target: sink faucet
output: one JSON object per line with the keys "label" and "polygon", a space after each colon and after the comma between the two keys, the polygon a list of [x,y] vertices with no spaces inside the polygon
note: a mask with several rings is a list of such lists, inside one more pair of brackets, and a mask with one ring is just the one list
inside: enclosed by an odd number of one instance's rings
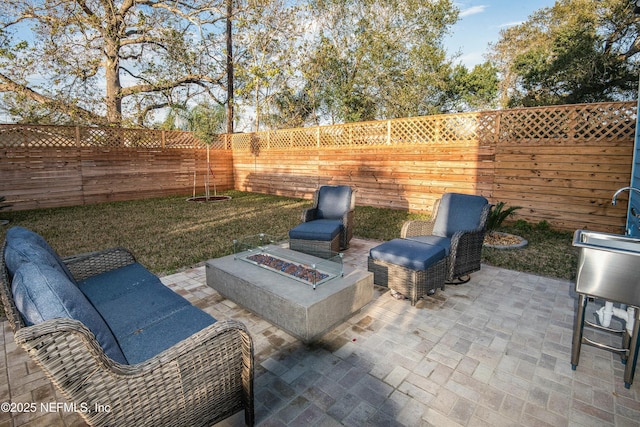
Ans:
{"label": "sink faucet", "polygon": [[614,207],[617,203],[617,198],[620,193],[628,190],[629,192],[634,191],[638,192],[640,195],[640,189],[629,186],[618,189],[614,194],[612,200],[612,205],[614,205]]}

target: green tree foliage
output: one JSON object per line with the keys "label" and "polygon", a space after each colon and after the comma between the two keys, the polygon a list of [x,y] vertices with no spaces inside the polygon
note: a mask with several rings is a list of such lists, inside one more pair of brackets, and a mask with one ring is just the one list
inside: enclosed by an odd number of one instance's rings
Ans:
{"label": "green tree foliage", "polygon": [[159,127],[161,129],[191,131],[203,142],[208,145],[214,142],[216,136],[225,132],[224,126],[226,117],[225,106],[216,103],[212,104],[204,101],[190,108],[183,105],[172,105],[164,120]]}
{"label": "green tree foliage", "polygon": [[632,2],[625,0],[558,0],[554,6],[537,11],[526,22],[502,31],[500,40],[492,47],[491,59],[502,75],[501,104],[506,107],[521,106],[531,106],[633,99],[637,89],[638,62],[636,56],[640,43],[638,18],[634,15]]}
{"label": "green tree foliage", "polygon": [[244,103],[253,107],[254,123],[253,130],[260,130],[261,122],[265,120],[269,123],[273,104],[282,94],[287,92],[295,77],[295,67],[298,61],[296,45],[304,30],[301,14],[303,9],[303,5],[284,0],[250,0],[246,9],[236,16],[237,24],[237,33],[233,35],[236,48],[235,68],[236,74],[236,94]]}
{"label": "green tree foliage", "polygon": [[223,133],[226,114],[224,106],[217,104],[200,103],[190,110],[187,115],[187,125],[186,130],[194,132],[195,136],[207,145],[211,145],[219,134]]}
{"label": "green tree foliage", "polygon": [[444,95],[447,82],[452,70],[452,64],[443,47],[443,38],[457,19],[458,12],[450,0],[314,0],[312,4],[313,18],[317,28],[316,36],[307,46],[307,60],[301,66],[302,75],[308,83],[306,89],[312,105],[318,105],[318,115],[326,117],[332,122],[349,122],[383,118],[405,117],[441,111],[444,107]]}
{"label": "green tree foliage", "polygon": [[300,89],[296,89],[286,86],[272,98],[271,103],[272,111],[266,118],[265,123],[271,128],[293,128],[302,127],[309,123],[317,124],[316,110],[317,106],[309,96],[309,91],[304,87]]}
{"label": "green tree foliage", "polygon": [[499,84],[497,73],[497,69],[489,62],[477,65],[470,71],[464,65],[458,65],[453,69],[451,80],[448,85],[446,100],[447,111],[453,112],[455,111],[460,112],[474,110],[483,110],[495,108],[497,103],[497,96]]}

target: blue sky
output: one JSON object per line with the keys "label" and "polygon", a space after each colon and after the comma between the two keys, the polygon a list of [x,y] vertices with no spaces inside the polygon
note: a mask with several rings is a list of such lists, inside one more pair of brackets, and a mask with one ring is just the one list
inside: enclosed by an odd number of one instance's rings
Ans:
{"label": "blue sky", "polygon": [[555,0],[455,0],[454,4],[460,9],[460,17],[458,23],[452,27],[452,35],[445,38],[445,45],[450,55],[458,52],[462,54],[457,61],[470,68],[485,61],[483,56],[488,50],[488,44],[497,42],[499,38],[499,31],[503,28],[519,24],[526,20],[534,11],[555,5]]}

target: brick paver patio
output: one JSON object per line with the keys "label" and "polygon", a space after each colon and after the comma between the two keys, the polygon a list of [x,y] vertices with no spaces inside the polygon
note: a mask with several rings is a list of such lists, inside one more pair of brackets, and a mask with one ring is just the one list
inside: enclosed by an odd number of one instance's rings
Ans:
{"label": "brick paver patio", "polygon": [[[623,367],[617,355],[584,345],[577,371],[571,371],[570,358],[575,299],[572,283],[483,265],[468,284],[447,287],[411,307],[408,301],[395,301],[384,288],[377,287],[373,301],[313,346],[305,346],[291,336],[221,296],[205,285],[204,266],[162,278],[164,283],[218,319],[236,318],[244,322],[253,336],[255,347],[255,398],[257,424],[265,426],[421,426],[514,426],[640,426],[640,373],[630,390],[623,387]],[[61,426],[84,425],[81,418],[53,388],[43,374],[15,344],[8,323],[3,320],[0,338],[0,402],[38,403],[36,412],[0,413],[0,426]],[[367,249],[379,242],[354,239],[344,261],[366,270]],[[243,418],[240,414],[220,423],[227,426],[242,425]],[[41,411],[40,402],[54,402],[46,411]]]}

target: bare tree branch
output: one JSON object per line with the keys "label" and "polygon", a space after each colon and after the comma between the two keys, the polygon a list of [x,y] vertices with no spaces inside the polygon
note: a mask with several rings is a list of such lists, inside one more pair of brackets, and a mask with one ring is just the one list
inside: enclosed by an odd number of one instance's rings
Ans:
{"label": "bare tree branch", "polygon": [[63,102],[59,100],[43,95],[26,86],[13,81],[5,75],[0,73],[0,92],[12,92],[21,95],[38,103],[49,106],[54,109],[60,111],[64,111],[71,117],[76,117],[89,122],[104,125],[108,124],[105,118],[85,109],[82,108],[77,105]]}
{"label": "bare tree branch", "polygon": [[207,87],[206,83],[215,84],[219,84],[224,77],[213,78],[205,75],[188,75],[174,81],[155,84],[150,84],[138,85],[122,88],[121,93],[123,97],[137,93],[146,92],[144,93],[160,92],[183,85],[192,84],[204,87]]}

